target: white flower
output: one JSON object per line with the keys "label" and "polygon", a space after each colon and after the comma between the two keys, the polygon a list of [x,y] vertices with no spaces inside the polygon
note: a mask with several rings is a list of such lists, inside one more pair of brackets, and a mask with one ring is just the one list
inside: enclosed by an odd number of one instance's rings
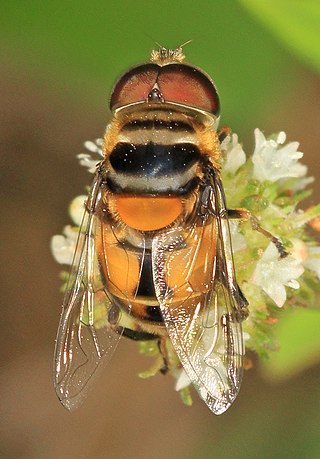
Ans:
{"label": "white flower", "polygon": [[[245,343],[251,339],[251,335],[247,332],[243,331],[242,333],[244,342]],[[245,348],[244,351],[245,353]]]}
{"label": "white flower", "polygon": [[320,248],[319,246],[315,246],[313,247],[308,247],[307,250],[308,256],[304,262],[303,263],[306,268],[311,270],[315,272],[318,278],[320,279]]}
{"label": "white flower", "polygon": [[299,289],[299,284],[296,279],[303,273],[304,269],[300,261],[290,256],[280,259],[278,251],[273,243],[270,243],[263,254],[261,258],[257,263],[252,279],[253,283],[261,287],[268,296],[275,302],[278,307],[282,307],[286,300],[286,292],[285,285],[294,289]]}
{"label": "white flower", "polygon": [[52,237],[51,242],[51,250],[56,261],[61,264],[66,264],[71,265],[75,249],[78,236],[78,231],[74,230],[70,225],[64,227],[63,231],[63,235],[56,235]]}
{"label": "white flower", "polygon": [[299,239],[290,239],[293,245],[291,251],[292,256],[301,262],[305,268],[315,272],[318,278],[320,279],[320,246],[309,246],[304,242]]}
{"label": "white flower", "polygon": [[237,134],[233,133],[232,136],[228,136],[222,143],[222,149],[226,149],[226,159],[223,165],[223,171],[234,174],[246,161],[246,156],[241,145],[238,141],[238,137]]}
{"label": "white flower", "polygon": [[78,226],[81,224],[84,212],[84,204],[88,196],[84,195],[80,195],[73,199],[69,207],[69,213],[74,223]]}
{"label": "white flower", "polygon": [[298,179],[295,183],[290,186],[291,190],[293,191],[297,191],[305,189],[306,187],[315,181],[315,178],[312,176],[308,176],[310,177],[302,177]]}
{"label": "white flower", "polygon": [[239,224],[239,222],[235,220],[230,220],[229,222],[230,232],[232,243],[232,249],[234,253],[241,250],[245,249],[247,246],[245,237],[240,233],[238,228]]}
{"label": "white flower", "polygon": [[177,391],[179,391],[187,387],[191,384],[191,382],[187,374],[183,368],[182,370],[181,370],[176,382],[175,389]]}
{"label": "white flower", "polygon": [[308,168],[297,161],[303,156],[303,153],[298,151],[299,143],[297,142],[291,142],[281,147],[284,143],[286,139],[286,135],[284,132],[280,132],[275,140],[271,139],[267,140],[263,134],[259,129],[255,129],[255,140],[256,144],[252,159],[254,166],[253,173],[253,177],[261,181],[267,180],[273,182],[274,182],[280,179],[292,177],[302,177],[306,175]]}
{"label": "white flower", "polygon": [[94,173],[96,171],[96,167],[99,162],[103,157],[103,152],[102,147],[103,143],[103,139],[96,139],[95,142],[91,141],[86,141],[84,144],[85,148],[92,153],[93,153],[99,156],[98,159],[94,159],[91,154],[85,153],[78,154],[77,157],[79,160],[80,164],[88,169],[90,173]]}
{"label": "white flower", "polygon": [[84,144],[85,148],[89,151],[93,153],[97,154],[102,157],[103,157],[103,149],[102,151],[103,143],[103,139],[99,138],[94,141],[85,141]]}
{"label": "white flower", "polygon": [[301,240],[297,238],[293,238],[289,240],[292,244],[290,251],[291,256],[298,260],[303,264],[307,260],[308,256],[308,248],[306,244]]}
{"label": "white flower", "polygon": [[96,167],[99,161],[92,158],[93,157],[89,154],[83,153],[79,154],[78,153],[77,157],[79,160],[80,165],[81,165],[87,168],[90,173],[94,173],[96,171]]}

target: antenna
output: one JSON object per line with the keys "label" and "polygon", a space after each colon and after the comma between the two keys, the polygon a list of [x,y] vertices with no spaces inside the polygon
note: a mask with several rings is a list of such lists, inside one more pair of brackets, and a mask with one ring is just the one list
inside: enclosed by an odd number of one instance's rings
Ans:
{"label": "antenna", "polygon": [[181,62],[185,59],[185,55],[183,54],[182,49],[185,45],[189,44],[193,40],[189,40],[184,43],[178,46],[177,48],[173,49],[163,47],[162,45],[157,42],[155,43],[159,46],[159,50],[152,50],[151,55],[151,61],[156,63],[160,65],[163,65],[174,62]]}

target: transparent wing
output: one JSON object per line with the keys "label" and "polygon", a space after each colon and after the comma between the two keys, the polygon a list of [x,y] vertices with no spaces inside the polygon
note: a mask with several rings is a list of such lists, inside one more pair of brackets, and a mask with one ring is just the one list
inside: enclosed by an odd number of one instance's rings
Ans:
{"label": "transparent wing", "polygon": [[219,177],[213,177],[211,185],[206,188],[200,197],[197,210],[188,230],[182,228],[174,229],[155,238],[153,245],[154,278],[157,295],[170,339],[187,374],[200,396],[215,414],[221,414],[233,403],[239,390],[242,376],[242,362],[244,351],[241,325],[241,321],[245,316],[246,301],[240,291],[235,279],[232,256],[231,243],[223,192]]}
{"label": "transparent wing", "polygon": [[85,212],[78,239],[77,245],[66,292],[56,342],[54,361],[54,382],[57,395],[64,406],[69,409],[73,409],[81,404],[92,381],[100,368],[102,362],[106,362],[111,358],[121,336],[122,328],[109,324],[109,318],[112,313],[113,303],[100,273],[98,256],[99,244],[97,234],[100,230],[101,222],[97,215],[97,209],[101,200],[100,178],[97,173],[88,199]]}

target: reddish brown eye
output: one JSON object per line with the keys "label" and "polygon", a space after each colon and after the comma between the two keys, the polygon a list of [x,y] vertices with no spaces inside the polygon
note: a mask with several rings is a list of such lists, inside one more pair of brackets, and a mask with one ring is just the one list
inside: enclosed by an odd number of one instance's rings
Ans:
{"label": "reddish brown eye", "polygon": [[[139,66],[132,69],[121,77],[114,89],[111,97],[110,106],[111,110],[134,103],[147,101],[151,102],[158,101],[182,104],[187,106],[206,111],[215,115],[219,114],[220,107],[218,95],[213,83],[208,76],[196,68],[188,65],[172,63],[161,66],[151,63]],[[155,90],[155,84],[158,97],[152,97]]]}
{"label": "reddish brown eye", "polygon": [[147,100],[149,92],[150,92],[156,82],[159,70],[159,66],[155,64],[144,64],[130,70],[121,77],[115,86],[111,96],[110,107],[112,111],[115,107],[124,106],[133,103]]}
{"label": "reddish brown eye", "polygon": [[219,100],[217,92],[213,84],[208,77],[197,69],[193,67],[181,64],[173,64],[162,67],[157,81],[165,101],[175,102],[194,107],[210,112],[216,115],[219,113]]}

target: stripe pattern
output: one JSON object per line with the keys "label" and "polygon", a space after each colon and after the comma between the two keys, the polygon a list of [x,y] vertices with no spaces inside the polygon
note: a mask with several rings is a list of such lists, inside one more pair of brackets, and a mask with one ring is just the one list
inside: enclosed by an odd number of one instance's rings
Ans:
{"label": "stripe pattern", "polygon": [[120,130],[117,142],[107,159],[109,164],[107,165],[108,173],[107,182],[110,190],[114,193],[119,194],[123,193],[128,194],[151,195],[164,194],[185,195],[197,185],[201,154],[198,145],[198,138],[195,130],[190,122],[179,114],[159,110],[144,114],[136,115],[136,118],[126,121]]}

